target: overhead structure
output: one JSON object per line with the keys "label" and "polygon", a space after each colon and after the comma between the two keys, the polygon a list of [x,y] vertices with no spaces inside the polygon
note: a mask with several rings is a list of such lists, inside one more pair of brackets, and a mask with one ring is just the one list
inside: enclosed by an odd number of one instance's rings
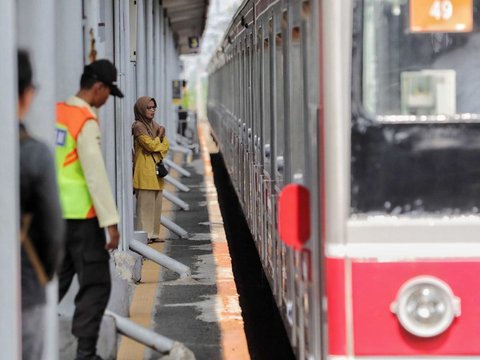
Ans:
{"label": "overhead structure", "polygon": [[173,32],[178,53],[181,55],[186,54],[193,54],[199,52],[200,40],[205,27],[209,0],[163,0],[162,5],[165,10],[170,23],[171,28]]}

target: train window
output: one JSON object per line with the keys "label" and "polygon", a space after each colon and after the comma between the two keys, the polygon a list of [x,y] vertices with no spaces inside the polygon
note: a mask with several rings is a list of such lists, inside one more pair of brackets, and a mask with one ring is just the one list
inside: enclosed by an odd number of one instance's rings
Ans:
{"label": "train window", "polygon": [[480,210],[480,64],[477,57],[480,46],[480,0],[472,0],[471,5],[472,26],[459,26],[459,32],[424,31],[431,25],[419,20],[411,22],[410,13],[421,9],[411,7],[413,0],[358,0],[354,2],[352,90],[351,159],[351,214],[385,214],[403,216],[448,216],[478,214]]}
{"label": "train window", "polygon": [[270,120],[271,116],[270,105],[270,49],[269,38],[264,39],[263,54],[263,92],[263,116],[264,122],[263,122],[264,148],[264,157],[265,169],[270,169],[266,164],[270,164],[270,160],[271,156],[270,152],[271,142],[271,125]]}
{"label": "train window", "polygon": [[[477,58],[480,45],[480,0],[473,1],[473,9],[462,13],[454,8],[449,16],[435,13],[435,3],[451,4],[451,1],[431,1],[432,7],[429,11],[420,1],[374,0],[363,0],[362,67],[362,101],[364,109],[379,120],[389,120],[388,116],[395,115],[419,116],[423,115],[432,117],[442,115],[442,119],[455,118],[454,114],[480,114],[480,101],[478,101],[480,82],[480,63]],[[457,24],[444,23],[443,27],[447,32],[441,32],[442,24],[439,20],[456,17],[455,11],[459,12]],[[467,23],[469,16],[473,16],[473,27]],[[431,23],[441,23],[428,32]],[[466,24],[460,23],[464,17]]]}
{"label": "train window", "polygon": [[290,120],[291,150],[291,170],[294,181],[302,182],[302,177],[304,173],[305,155],[305,132],[304,101],[303,68],[302,45],[302,35],[300,27],[296,26],[291,29],[291,46],[290,50],[291,72],[291,88],[292,88],[290,104]]}

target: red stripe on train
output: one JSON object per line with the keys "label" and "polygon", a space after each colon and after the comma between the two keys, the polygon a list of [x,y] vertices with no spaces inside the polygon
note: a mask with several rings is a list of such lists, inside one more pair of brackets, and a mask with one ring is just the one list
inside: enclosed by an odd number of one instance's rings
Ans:
{"label": "red stripe on train", "polygon": [[[480,260],[457,260],[447,261],[431,261],[386,263],[357,261],[352,263],[352,282],[354,343],[355,355],[462,355],[480,355],[480,342],[477,337],[480,332],[480,283],[478,277],[480,273]],[[450,328],[444,333],[432,338],[420,338],[410,334],[401,327],[395,315],[390,310],[390,305],[395,299],[399,289],[407,280],[420,275],[429,275],[434,276],[446,282],[451,288],[454,294],[461,299],[461,315],[455,319]],[[345,333],[340,323],[341,311],[336,304],[332,319],[336,321],[329,324],[329,332],[332,339],[331,343],[337,347],[338,332]],[[339,303],[344,303],[342,300],[343,292],[339,283],[329,288],[330,292],[337,291],[342,295],[336,296]],[[335,279],[329,282],[339,282],[342,277],[337,274],[340,270],[331,272]],[[329,300],[329,320],[331,302]],[[334,268],[341,266],[337,264]]]}
{"label": "red stripe on train", "polygon": [[345,268],[343,259],[326,259],[326,283],[327,305],[328,327],[328,347],[330,355],[346,355],[346,323],[345,284]]}

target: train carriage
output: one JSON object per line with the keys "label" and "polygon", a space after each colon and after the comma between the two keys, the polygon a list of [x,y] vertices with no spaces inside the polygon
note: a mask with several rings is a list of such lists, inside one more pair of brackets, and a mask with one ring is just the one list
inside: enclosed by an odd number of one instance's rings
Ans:
{"label": "train carriage", "polygon": [[245,1],[236,14],[210,67],[208,115],[253,235],[292,344],[299,359],[480,358],[480,343],[475,339],[480,330],[480,290],[475,278],[480,267],[480,60],[480,2],[476,0],[314,0],[252,1]]}

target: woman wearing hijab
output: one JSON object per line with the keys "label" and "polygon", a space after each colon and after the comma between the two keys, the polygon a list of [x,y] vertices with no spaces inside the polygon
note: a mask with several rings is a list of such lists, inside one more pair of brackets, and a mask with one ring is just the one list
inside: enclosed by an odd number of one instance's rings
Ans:
{"label": "woman wearing hijab", "polygon": [[138,98],[134,108],[135,121],[132,126],[132,130],[134,138],[134,166],[133,185],[137,197],[136,218],[136,230],[142,230],[147,232],[149,241],[155,241],[159,239],[159,234],[162,200],[162,192],[164,185],[164,180],[156,175],[155,164],[165,157],[169,149],[169,142],[165,135],[165,128],[161,126],[154,120],[157,104],[154,98],[146,96]]}

